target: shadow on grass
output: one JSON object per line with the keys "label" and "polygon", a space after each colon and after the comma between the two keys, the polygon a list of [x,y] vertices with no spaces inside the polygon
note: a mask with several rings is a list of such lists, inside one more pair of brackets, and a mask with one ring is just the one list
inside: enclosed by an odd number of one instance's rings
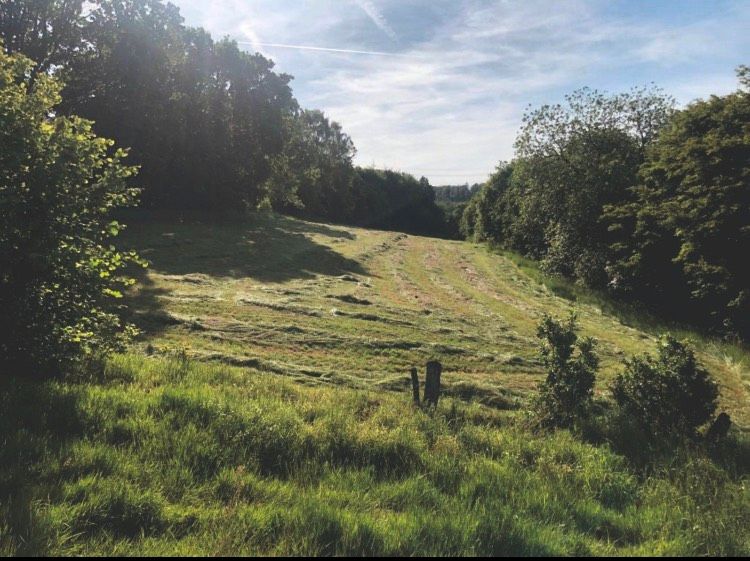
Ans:
{"label": "shadow on grass", "polygon": [[262,282],[283,282],[296,279],[309,279],[319,275],[336,276],[347,274],[368,275],[368,271],[358,262],[342,255],[330,247],[312,240],[311,235],[324,236],[334,241],[354,239],[354,235],[346,230],[319,224],[303,222],[285,217],[257,214],[245,218],[235,217],[191,217],[181,218],[175,215],[143,214],[124,218],[129,227],[121,242],[122,247],[134,248],[150,262],[151,270],[162,274],[177,275],[200,274],[218,278],[249,278]]}
{"label": "shadow on grass", "polygon": [[165,330],[169,325],[173,325],[175,321],[165,309],[160,297],[167,295],[169,291],[157,287],[144,269],[137,269],[128,273],[137,281],[135,286],[127,296],[126,308],[123,315],[126,321],[135,325],[141,332],[139,338],[153,336]]}
{"label": "shadow on grass", "polygon": [[0,554],[31,555],[44,555],[52,537],[52,531],[46,520],[40,516],[35,505],[41,497],[49,497],[49,493],[40,491],[49,481],[45,481],[45,471],[41,466],[49,459],[59,456],[62,450],[83,437],[84,423],[80,416],[78,388],[57,382],[43,382],[5,377],[0,377],[0,483]]}
{"label": "shadow on grass", "polygon": [[359,262],[342,255],[329,246],[315,241],[311,236],[322,236],[334,242],[356,239],[348,230],[273,215],[255,214],[247,216],[189,215],[160,212],[140,211],[119,217],[128,227],[118,244],[125,249],[134,249],[149,262],[149,269],[134,269],[129,272],[138,281],[127,300],[126,319],[136,325],[147,335],[159,333],[176,322],[164,308],[162,298],[170,292],[158,287],[150,277],[149,272],[169,275],[188,283],[209,284],[216,279],[250,279],[264,283],[280,283],[291,280],[311,279],[317,276],[370,275]]}

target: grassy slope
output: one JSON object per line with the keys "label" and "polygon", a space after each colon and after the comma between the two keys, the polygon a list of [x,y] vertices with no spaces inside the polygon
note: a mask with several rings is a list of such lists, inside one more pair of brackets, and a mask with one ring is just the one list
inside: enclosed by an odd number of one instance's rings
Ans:
{"label": "grassy slope", "polygon": [[355,555],[504,554],[749,554],[750,491],[735,470],[724,470],[707,458],[687,456],[644,480],[629,470],[624,460],[607,449],[584,444],[562,431],[552,437],[529,434],[514,422],[511,414],[453,398],[445,399],[435,414],[411,408],[404,394],[322,386],[308,387],[278,376],[182,359],[155,359],[130,354],[112,359],[95,383],[47,383],[40,386],[9,385],[2,388],[0,497],[0,554],[132,555],[347,554]]}
{"label": "grassy slope", "polygon": [[[137,321],[147,330],[148,342],[159,351],[184,349],[189,355],[286,375],[311,383],[335,383],[364,388],[383,387],[395,389],[406,385],[410,366],[421,366],[432,357],[443,361],[449,390],[496,404],[532,390],[541,378],[535,329],[543,312],[562,317],[575,310],[584,332],[599,339],[602,364],[599,389],[603,391],[625,356],[653,349],[658,332],[645,332],[626,325],[597,306],[559,297],[507,257],[489,252],[484,246],[378,231],[315,224],[277,217],[259,216],[247,223],[204,224],[157,221],[132,226],[128,239],[153,263],[140,292]],[[723,406],[741,426],[750,427],[750,356],[732,347],[696,340],[701,359],[721,384]]]}
{"label": "grassy slope", "polygon": [[[533,331],[540,312],[566,313],[571,302],[554,296],[510,261],[478,246],[265,217],[244,224],[204,225],[163,222],[132,226],[130,237],[154,264],[138,293],[137,318],[148,333],[131,353],[113,358],[92,380],[30,384],[5,381],[0,390],[0,553],[105,554],[403,554],[749,554],[750,494],[745,470],[695,454],[674,459],[670,466],[643,478],[609,449],[581,443],[563,431],[549,437],[529,434],[517,421],[522,412],[509,410],[540,378]],[[605,378],[615,372],[620,355],[652,347],[654,338],[624,326],[589,306],[577,307],[586,331],[602,339]],[[412,408],[405,387],[405,369],[436,355],[446,364],[449,396],[432,415]],[[748,418],[740,361],[723,360],[726,349],[707,346],[702,358],[722,381],[725,405],[736,418]],[[158,356],[144,355],[149,344]]]}

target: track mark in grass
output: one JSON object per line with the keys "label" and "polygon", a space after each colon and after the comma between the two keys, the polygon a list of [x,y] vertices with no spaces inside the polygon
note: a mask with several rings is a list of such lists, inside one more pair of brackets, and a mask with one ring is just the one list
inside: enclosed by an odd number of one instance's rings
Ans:
{"label": "track mark in grass", "polygon": [[321,310],[296,306],[291,304],[262,301],[246,297],[239,297],[236,301],[242,304],[266,308],[276,311],[308,316],[315,317],[321,317],[323,314]]}
{"label": "track mark in grass", "polygon": [[371,306],[372,302],[366,299],[359,298],[353,295],[327,295],[326,298],[338,300],[342,302],[366,306]]}

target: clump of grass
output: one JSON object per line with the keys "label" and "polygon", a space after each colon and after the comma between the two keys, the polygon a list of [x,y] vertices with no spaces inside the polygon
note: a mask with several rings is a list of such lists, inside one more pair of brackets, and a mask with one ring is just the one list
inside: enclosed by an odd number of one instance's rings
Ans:
{"label": "clump of grass", "polygon": [[74,534],[81,535],[102,532],[109,532],[115,535],[130,538],[138,536],[157,535],[165,529],[167,522],[165,515],[165,501],[157,492],[140,488],[117,477],[99,477],[94,475],[79,479],[71,484],[65,486],[62,497],[62,504],[51,509],[51,516],[56,519],[65,520]]}

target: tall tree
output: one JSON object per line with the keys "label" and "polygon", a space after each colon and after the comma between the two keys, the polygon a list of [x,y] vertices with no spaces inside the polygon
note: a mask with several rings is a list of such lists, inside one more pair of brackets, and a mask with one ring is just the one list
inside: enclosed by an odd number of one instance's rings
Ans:
{"label": "tall tree", "polygon": [[602,286],[606,281],[605,268],[609,253],[607,228],[600,221],[604,206],[624,199],[627,190],[636,180],[637,171],[645,156],[647,148],[673,111],[673,100],[655,88],[641,88],[617,95],[608,95],[589,89],[579,90],[566,97],[566,105],[546,105],[527,113],[516,143],[517,164],[513,173],[511,196],[516,197],[516,217],[509,226],[508,232],[510,245],[542,260],[547,270],[575,278],[589,285]]}
{"label": "tall tree", "polygon": [[620,289],[703,325],[750,335],[750,271],[746,265],[750,242],[750,75],[747,67],[739,67],[740,89],[734,93],[693,103],[675,115],[649,151],[647,159],[641,170],[639,184],[631,190],[629,199],[608,209],[610,228],[618,233],[619,242],[612,247],[616,258],[611,268],[612,284]]}
{"label": "tall tree", "polygon": [[285,120],[285,140],[284,149],[272,163],[273,172],[266,184],[267,197],[276,208],[306,217],[339,221],[352,221],[355,203],[353,158],[356,152],[351,138],[344,132],[339,124],[328,119],[319,111],[302,110]]}

